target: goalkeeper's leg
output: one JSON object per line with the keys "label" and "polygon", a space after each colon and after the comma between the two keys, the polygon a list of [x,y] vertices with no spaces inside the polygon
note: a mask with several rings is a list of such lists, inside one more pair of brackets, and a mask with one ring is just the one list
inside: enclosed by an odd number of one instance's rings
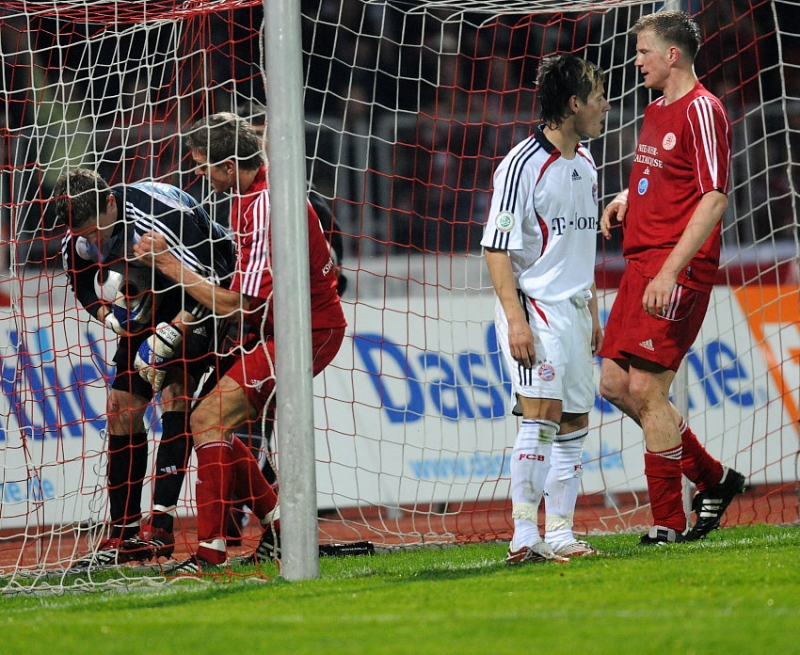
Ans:
{"label": "goalkeeper's leg", "polygon": [[191,448],[191,439],[188,433],[188,417],[186,412],[172,410],[162,413],[162,437],[157,449],[156,460],[156,477],[154,483],[153,508],[151,523],[153,529],[172,534],[174,530],[174,519],[178,501],[184,480]]}
{"label": "goalkeeper's leg", "polygon": [[147,469],[148,455],[147,433],[144,428],[143,415],[148,399],[112,387],[108,401],[108,463],[107,478],[109,498],[110,538],[124,540],[134,537],[138,532],[141,520],[141,496]]}
{"label": "goalkeeper's leg", "polygon": [[[153,494],[153,511],[151,521],[154,536],[171,542],[177,505],[184,480],[191,450],[191,437],[189,431],[189,400],[186,389],[195,388],[194,378],[189,372],[182,369],[169,370],[166,379],[166,384],[161,391],[161,399],[164,409],[161,419],[162,423],[162,436],[156,453],[156,475]],[[156,554],[166,556],[171,554],[173,548],[169,547]]]}
{"label": "goalkeeper's leg", "polygon": [[148,443],[147,432],[135,432],[131,434],[108,434],[108,458],[107,479],[109,499],[109,512],[110,532],[108,536],[112,539],[126,540],[138,534],[141,521],[141,497],[147,466]]}
{"label": "goalkeeper's leg", "polygon": [[147,400],[118,387],[124,385],[119,376],[112,386],[107,403],[108,420],[107,425],[108,439],[107,486],[109,498],[109,518],[106,537],[91,553],[73,562],[72,567],[79,569],[118,564],[148,558],[147,552],[140,549],[135,535],[139,532],[141,517],[141,495],[148,462],[148,442],[143,420]]}

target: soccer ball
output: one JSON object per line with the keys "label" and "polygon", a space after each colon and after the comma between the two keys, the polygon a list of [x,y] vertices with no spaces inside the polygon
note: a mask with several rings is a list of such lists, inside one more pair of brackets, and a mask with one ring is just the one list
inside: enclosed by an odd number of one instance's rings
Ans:
{"label": "soccer ball", "polygon": [[148,268],[124,266],[120,267],[114,266],[99,270],[95,276],[94,285],[96,295],[101,301],[113,304],[115,314],[134,317],[137,324],[146,324],[150,322],[152,305],[152,271]]}
{"label": "soccer ball", "polygon": [[97,273],[95,277],[94,284],[95,293],[98,299],[108,303],[114,302],[120,292],[120,288],[125,278],[120,272],[109,270],[105,271],[101,269]]}

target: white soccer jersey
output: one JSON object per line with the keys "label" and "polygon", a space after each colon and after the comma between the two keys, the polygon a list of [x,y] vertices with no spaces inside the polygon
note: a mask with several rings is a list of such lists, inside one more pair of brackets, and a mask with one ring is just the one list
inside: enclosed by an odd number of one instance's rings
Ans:
{"label": "white soccer jersey", "polygon": [[573,159],[566,159],[545,136],[540,126],[527,138],[512,149],[502,160],[494,174],[494,188],[488,217],[481,243],[484,247],[508,251],[518,286],[528,297],[547,302],[557,302],[574,296],[593,286],[598,222],[598,194],[596,165],[588,149],[579,143]]}

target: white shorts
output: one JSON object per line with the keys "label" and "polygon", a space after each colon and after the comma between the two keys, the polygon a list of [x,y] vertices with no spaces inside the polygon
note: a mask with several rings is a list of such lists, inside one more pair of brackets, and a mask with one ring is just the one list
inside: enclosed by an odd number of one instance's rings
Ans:
{"label": "white shorts", "polygon": [[515,393],[528,398],[540,398],[561,400],[563,413],[580,414],[591,412],[595,398],[595,389],[591,345],[592,325],[588,302],[591,292],[587,291],[563,302],[551,303],[534,301],[520,293],[520,297],[534,336],[536,363],[530,370],[522,367],[511,356],[508,341],[508,320],[498,299],[496,303],[495,320],[498,341],[508,369]]}

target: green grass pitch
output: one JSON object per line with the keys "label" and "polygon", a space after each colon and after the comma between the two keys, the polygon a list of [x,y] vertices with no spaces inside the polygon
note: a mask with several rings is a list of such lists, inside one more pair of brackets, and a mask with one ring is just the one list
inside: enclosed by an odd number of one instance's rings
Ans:
{"label": "green grass pitch", "polygon": [[800,653],[800,526],[756,526],[725,529],[712,533],[704,542],[642,548],[633,534],[597,536],[589,540],[605,554],[561,564],[529,564],[510,568],[502,563],[506,545],[492,544],[414,550],[364,557],[322,558],[319,579],[299,582],[243,580],[205,583],[193,580],[153,588],[37,596],[18,593],[2,598],[0,652],[4,655],[121,655],[149,653],[184,655],[236,655],[413,653],[418,654],[654,654],[765,655]]}

